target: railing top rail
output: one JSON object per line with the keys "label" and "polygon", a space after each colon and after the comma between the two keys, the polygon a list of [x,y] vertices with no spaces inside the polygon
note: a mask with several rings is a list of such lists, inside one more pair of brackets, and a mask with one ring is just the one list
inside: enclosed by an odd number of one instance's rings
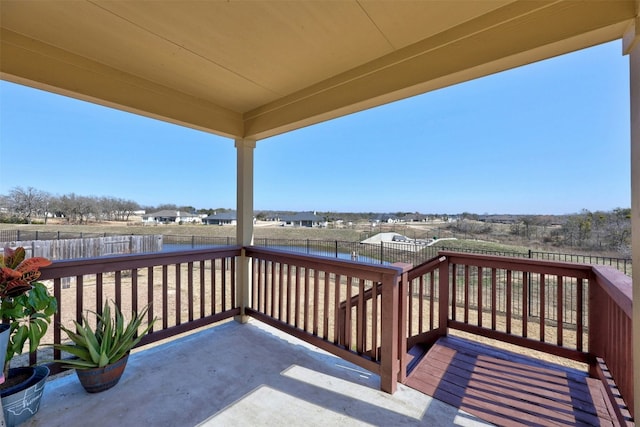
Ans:
{"label": "railing top rail", "polygon": [[538,273],[564,275],[578,278],[589,279],[592,275],[592,265],[586,264],[557,261],[540,260],[525,258],[465,253],[446,251],[440,251],[439,255],[447,257],[451,263],[458,264],[465,264],[484,267],[489,267]]}
{"label": "railing top rail", "polygon": [[73,276],[88,274],[110,272],[135,268],[141,268],[197,261],[215,258],[221,258],[240,255],[241,246],[229,246],[221,248],[213,248],[161,253],[155,253],[109,256],[94,258],[63,260],[54,261],[52,265],[42,268],[40,280],[52,279],[69,275],[70,270]]}
{"label": "railing top rail", "polygon": [[598,282],[603,289],[624,312],[629,318],[632,318],[632,305],[633,301],[632,294],[632,278],[609,266],[601,266],[597,265],[592,267],[593,272]]}
{"label": "railing top rail", "polygon": [[435,270],[440,264],[446,260],[445,256],[440,255],[430,259],[410,270],[408,278],[410,280],[423,274],[429,273],[431,271]]}
{"label": "railing top rail", "polygon": [[605,256],[596,254],[582,253],[575,253],[555,252],[537,251],[533,250],[529,250],[530,253],[535,254],[554,256],[561,257],[569,257],[592,258],[598,258],[614,260],[631,262],[633,258],[629,257],[617,257]]}
{"label": "railing top rail", "polygon": [[244,248],[248,256],[258,256],[264,259],[280,262],[292,262],[299,266],[321,270],[330,270],[341,274],[356,275],[363,278],[373,280],[380,280],[382,276],[392,275],[395,276],[403,273],[404,267],[395,265],[384,266],[379,264],[367,264],[360,262],[333,258],[304,254],[298,254],[281,250],[271,249],[267,249],[263,247],[249,246]]}

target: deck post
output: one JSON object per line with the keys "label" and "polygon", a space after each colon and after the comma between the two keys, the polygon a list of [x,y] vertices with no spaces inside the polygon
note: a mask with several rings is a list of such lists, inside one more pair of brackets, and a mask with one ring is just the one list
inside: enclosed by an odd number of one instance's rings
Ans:
{"label": "deck post", "polygon": [[399,318],[398,301],[399,299],[398,274],[395,275],[385,274],[383,278],[382,285],[381,324],[381,375],[381,390],[392,394],[396,391],[397,385],[397,377],[399,368],[398,353],[398,324]]}
{"label": "deck post", "polygon": [[[253,177],[255,140],[243,139],[236,139],[235,144],[237,151],[237,217],[236,238],[237,244],[244,247],[253,245]],[[251,304],[251,289],[250,258],[245,255],[244,248],[236,263],[236,301],[240,306],[241,314],[234,319],[241,323],[245,323],[249,320],[244,310]]]}
{"label": "deck post", "polygon": [[406,380],[407,372],[407,342],[408,336],[407,325],[409,285],[408,280],[408,273],[414,265],[406,263],[394,263],[393,266],[402,269],[398,281],[398,287],[397,291],[399,296],[398,301],[398,356],[399,360],[398,381],[402,383]]}
{"label": "deck post", "polygon": [[[605,348],[605,340],[610,332],[611,326],[606,322],[609,317],[607,299],[606,291],[603,290],[600,284],[597,280],[590,280],[588,288],[588,307],[593,309],[588,309],[588,349],[589,353],[598,357],[604,357],[606,353]],[[589,372],[592,377],[598,378],[597,371],[597,363],[589,365]]]}
{"label": "deck post", "polygon": [[[640,14],[633,21],[624,35],[623,42],[623,53],[629,55],[630,105],[631,180],[632,263],[635,267],[632,273],[633,316],[632,323],[633,337],[637,339],[640,329],[640,189]],[[634,395],[633,402],[627,402],[633,416],[640,414],[640,339],[633,340],[633,373]],[[638,8],[640,8],[640,2],[638,2]]]}
{"label": "deck post", "polygon": [[[439,267],[438,282],[438,328],[440,336],[446,336],[448,332],[449,306],[450,302],[449,288],[449,266],[450,264],[448,260],[445,256],[441,256],[440,259],[442,261]],[[453,310],[455,310],[455,301],[452,302]],[[454,288],[455,284],[453,284]]]}

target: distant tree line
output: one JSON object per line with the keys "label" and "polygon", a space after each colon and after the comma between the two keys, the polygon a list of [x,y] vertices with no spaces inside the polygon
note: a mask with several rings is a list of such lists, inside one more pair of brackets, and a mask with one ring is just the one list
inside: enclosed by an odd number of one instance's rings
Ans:
{"label": "distant tree line", "polygon": [[481,216],[476,214],[464,213],[459,216],[458,220],[450,224],[449,228],[458,233],[463,233],[468,236],[493,235],[499,234],[498,223],[508,228],[508,233],[523,242],[540,241],[541,243],[557,247],[572,248],[593,251],[613,251],[624,256],[631,256],[631,208],[617,208],[610,211],[598,211],[592,212],[585,209],[579,213],[570,215],[499,215]]}
{"label": "distant tree line", "polygon": [[61,218],[70,223],[79,224],[85,223],[90,220],[127,221],[134,212],[140,209],[139,205],[134,201],[111,197],[97,197],[83,196],[73,193],[60,196],[54,196],[47,192],[30,187],[16,187],[10,190],[9,194],[0,196],[0,218],[1,222],[24,223],[32,223],[36,220],[46,223],[51,217]]}
{"label": "distant tree line", "polygon": [[24,188],[19,186],[10,190],[8,194],[0,196],[0,222],[9,223],[31,223],[35,221],[47,223],[50,218],[59,218],[71,224],[82,224],[92,221],[128,221],[134,213],[142,210],[148,213],[164,210],[171,210],[209,215],[215,212],[222,212],[226,209],[197,209],[192,206],[178,206],[174,204],[161,204],[157,206],[142,206],[134,201],[120,198],[104,196],[100,197],[92,196],[83,196],[72,193],[60,196],[55,196],[47,192],[30,187]]}
{"label": "distant tree line", "polygon": [[593,212],[584,209],[580,214],[566,216],[566,220],[561,229],[552,233],[552,238],[559,239],[564,246],[585,248],[595,250],[615,250],[630,256],[631,252],[630,246],[631,234],[631,208],[617,208],[608,212],[599,211]]}
{"label": "distant tree line", "polygon": [[511,228],[512,234],[521,236],[527,239],[533,238],[532,233],[542,231],[543,241],[555,246],[568,247],[599,251],[610,250],[620,253],[630,255],[631,225],[631,208],[617,208],[610,211],[598,211],[592,212],[585,209],[577,214],[560,216],[560,218],[543,216],[522,216],[519,222],[513,224]]}

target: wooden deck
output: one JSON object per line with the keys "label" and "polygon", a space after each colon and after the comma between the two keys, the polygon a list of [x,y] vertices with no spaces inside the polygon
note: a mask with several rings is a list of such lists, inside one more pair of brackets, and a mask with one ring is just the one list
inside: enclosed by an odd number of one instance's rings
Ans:
{"label": "wooden deck", "polygon": [[409,386],[497,425],[504,426],[614,426],[619,424],[602,383],[595,379],[589,378],[587,373],[571,368],[543,362],[539,360],[463,339],[458,337],[448,336],[439,340],[422,359],[416,362],[405,383]]}

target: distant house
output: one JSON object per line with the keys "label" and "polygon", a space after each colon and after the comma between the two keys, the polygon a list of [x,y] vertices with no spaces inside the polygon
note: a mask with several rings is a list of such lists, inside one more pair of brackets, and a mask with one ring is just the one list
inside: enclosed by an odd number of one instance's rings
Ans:
{"label": "distant house", "polygon": [[389,224],[398,223],[402,221],[396,216],[391,214],[379,214],[374,217],[370,219],[370,222],[377,223],[385,223]]}
{"label": "distant house", "polygon": [[230,212],[219,212],[221,213],[214,212],[214,214],[208,216],[202,219],[202,222],[206,225],[237,225],[237,215],[235,210]]}
{"label": "distant house", "polygon": [[314,212],[301,212],[290,215],[284,215],[280,216],[280,220],[283,226],[304,227],[323,227],[327,225],[323,217],[319,216]]}
{"label": "distant house", "polygon": [[265,217],[265,221],[280,222],[283,215],[284,214],[278,213],[268,213]]}
{"label": "distant house", "polygon": [[192,223],[201,223],[202,221],[199,215],[190,213],[172,210],[162,210],[160,211],[143,215],[143,223],[148,224],[169,224]]}
{"label": "distant house", "polygon": [[408,223],[419,222],[425,222],[427,218],[426,215],[411,213],[412,214],[407,214],[403,216],[400,220],[402,222]]}

